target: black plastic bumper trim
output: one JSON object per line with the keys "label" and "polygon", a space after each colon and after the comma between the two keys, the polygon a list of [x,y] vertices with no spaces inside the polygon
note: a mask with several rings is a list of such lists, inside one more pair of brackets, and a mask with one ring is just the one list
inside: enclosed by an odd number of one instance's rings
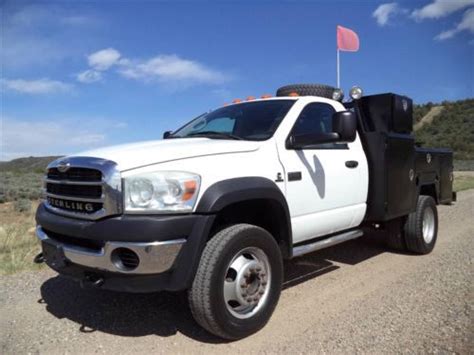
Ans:
{"label": "black plastic bumper trim", "polygon": [[74,219],[58,215],[51,212],[41,203],[36,213],[36,222],[46,230],[76,238],[84,238],[92,240],[107,241],[143,242],[171,240],[186,237],[189,235],[195,223],[202,216],[196,215],[175,215],[171,216],[163,215],[146,216],[142,215],[122,215],[94,221]]}

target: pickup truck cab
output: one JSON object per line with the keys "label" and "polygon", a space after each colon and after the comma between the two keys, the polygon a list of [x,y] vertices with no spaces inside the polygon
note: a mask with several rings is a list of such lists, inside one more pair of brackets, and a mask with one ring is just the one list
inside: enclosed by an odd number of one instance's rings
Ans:
{"label": "pickup truck cab", "polygon": [[163,140],[122,145],[89,151],[56,160],[48,166],[44,186],[45,199],[37,209],[37,235],[42,244],[42,252],[34,260],[46,263],[61,274],[80,281],[82,286],[130,292],[187,291],[191,310],[197,322],[210,332],[227,339],[239,339],[255,332],[266,324],[278,302],[283,280],[283,260],[288,259],[359,237],[369,228],[383,231],[390,247],[424,255],[433,249],[437,236],[437,203],[452,203],[452,152],[446,150],[422,149],[415,146],[412,132],[412,106],[410,98],[391,94],[362,97],[359,88],[352,89],[353,102],[342,103],[341,91],[326,85],[288,85],[279,89],[276,97],[238,101],[200,116],[173,132],[166,132]]}

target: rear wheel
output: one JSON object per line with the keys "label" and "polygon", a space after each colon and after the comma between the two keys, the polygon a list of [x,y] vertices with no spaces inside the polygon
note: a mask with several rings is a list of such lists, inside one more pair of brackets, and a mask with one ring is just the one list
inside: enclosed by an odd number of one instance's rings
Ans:
{"label": "rear wheel", "polygon": [[430,196],[422,196],[418,199],[416,211],[410,214],[408,217],[404,227],[404,237],[408,252],[409,251],[419,254],[429,254],[433,249],[437,240],[438,224],[438,219],[436,203],[434,199]]}
{"label": "rear wheel", "polygon": [[265,230],[256,226],[245,224],[236,224],[220,231],[208,242],[204,250],[192,287],[189,292],[188,297],[192,313],[196,321],[204,328],[215,335],[228,339],[239,339],[256,332],[266,324],[271,316],[280,296],[283,274],[282,258],[278,245],[272,236]]}

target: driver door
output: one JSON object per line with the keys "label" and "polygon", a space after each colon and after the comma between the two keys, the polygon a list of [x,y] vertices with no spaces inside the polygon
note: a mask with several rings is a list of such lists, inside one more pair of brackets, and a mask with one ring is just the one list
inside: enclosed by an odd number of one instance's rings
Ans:
{"label": "driver door", "polygon": [[[354,218],[356,214],[365,213],[365,200],[361,201],[361,194],[357,192],[361,180],[359,166],[353,167],[348,161],[356,162],[363,153],[358,136],[355,142],[347,144],[335,143],[318,144],[302,149],[293,149],[287,148],[285,142],[279,142],[278,147],[279,156],[285,172],[286,195],[292,221],[293,237],[293,244],[353,227],[355,222],[359,223],[361,218]],[[332,104],[324,102],[312,102],[303,107],[288,135],[295,134],[322,133],[332,133],[332,117],[336,110]]]}

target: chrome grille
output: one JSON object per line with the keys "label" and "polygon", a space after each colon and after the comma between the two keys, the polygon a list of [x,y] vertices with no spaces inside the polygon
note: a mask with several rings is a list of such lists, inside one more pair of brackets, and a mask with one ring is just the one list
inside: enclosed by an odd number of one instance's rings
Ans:
{"label": "chrome grille", "polygon": [[115,163],[104,159],[81,157],[70,157],[72,158],[60,159],[52,163],[48,167],[44,183],[45,201],[46,207],[56,213],[77,218],[90,219],[96,219],[111,215],[121,214],[122,208],[121,179]]}
{"label": "chrome grille", "polygon": [[72,167],[64,172],[60,172],[58,168],[52,168],[48,169],[47,178],[54,180],[61,180],[82,181],[80,182],[87,181],[91,181],[100,182],[102,179],[102,174],[99,170],[84,168],[78,168]]}
{"label": "chrome grille", "polygon": [[46,186],[47,192],[57,195],[67,196],[84,197],[100,198],[102,195],[102,183],[98,183],[95,185],[80,185],[76,184],[70,185],[65,180],[66,184],[61,183],[61,181],[53,183],[47,181]]}

